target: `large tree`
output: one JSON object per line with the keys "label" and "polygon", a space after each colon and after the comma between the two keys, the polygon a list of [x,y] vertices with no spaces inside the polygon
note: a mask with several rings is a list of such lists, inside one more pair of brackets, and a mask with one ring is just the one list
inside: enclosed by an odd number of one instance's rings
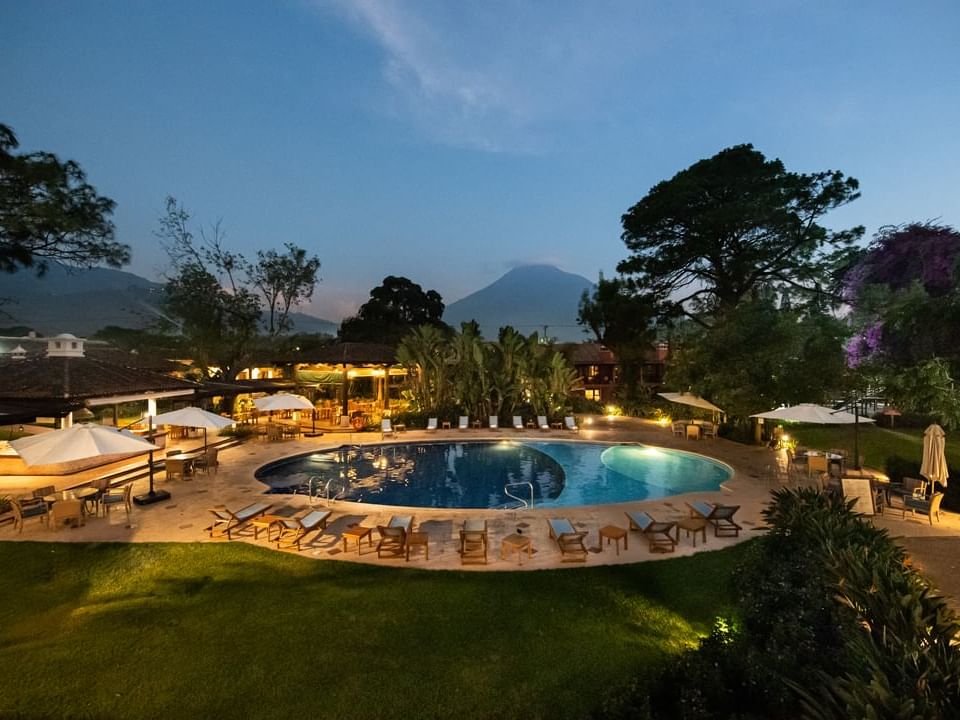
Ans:
{"label": "large tree", "polygon": [[441,328],[447,327],[442,321],[444,306],[441,296],[434,289],[424,292],[421,286],[404,277],[387,276],[381,285],[371,290],[369,300],[360,307],[356,316],[345,319],[341,325],[339,336],[342,341],[383,343],[397,345],[413,328],[423,325],[430,325]]}
{"label": "large tree", "polygon": [[32,267],[38,275],[43,275],[50,261],[56,261],[72,266],[91,267],[101,263],[118,268],[130,261],[130,247],[114,240],[114,226],[110,218],[115,206],[113,201],[97,194],[96,189],[86,182],[86,176],[80,165],[71,160],[62,161],[49,152],[18,154],[12,152],[20,146],[11,127],[0,124],[0,270],[10,273]]}
{"label": "large tree", "polygon": [[622,386],[625,390],[624,399],[631,401],[637,400],[643,381],[642,369],[647,355],[656,337],[656,307],[649,296],[635,293],[630,283],[622,278],[607,280],[601,275],[592,293],[584,291],[581,297],[578,314],[578,322],[593,333],[596,341],[613,350],[620,365],[622,374]]}
{"label": "large tree", "polygon": [[960,377],[960,244],[960,232],[951,227],[927,222],[881,228],[871,243],[850,266],[844,278],[844,298],[851,307],[850,320],[854,333],[847,346],[847,363],[884,390],[887,397],[904,410],[933,414],[950,427],[960,425],[960,394],[953,378]]}
{"label": "large tree", "polygon": [[618,265],[619,271],[632,276],[640,293],[650,296],[664,315],[686,315],[707,327],[760,287],[772,287],[797,295],[823,294],[828,288],[832,270],[864,230],[860,227],[833,232],[819,224],[825,214],[858,198],[858,181],[834,170],[807,174],[788,172],[780,160],[769,160],[748,144],[729,148],[695,164],[653,187],[647,195],[622,216],[622,239],[632,254]]}
{"label": "large tree", "polygon": [[242,368],[254,346],[261,327],[263,311],[259,292],[267,300],[269,325],[268,332],[271,339],[290,328],[289,313],[291,306],[311,296],[320,264],[317,258],[307,256],[305,251],[288,242],[285,255],[272,251],[259,251],[257,263],[250,263],[242,255],[227,249],[221,224],[217,222],[195,235],[191,228],[190,214],[173,197],[168,197],[157,235],[170,257],[172,267],[166,286],[164,307],[186,341],[197,363],[205,375],[216,374],[231,380]]}

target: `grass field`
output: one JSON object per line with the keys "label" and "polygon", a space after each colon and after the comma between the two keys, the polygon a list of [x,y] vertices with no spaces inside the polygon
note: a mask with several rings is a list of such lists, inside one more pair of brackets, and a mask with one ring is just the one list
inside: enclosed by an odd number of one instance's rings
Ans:
{"label": "grass field", "polygon": [[394,718],[472,717],[579,718],[596,709],[606,697],[696,642],[731,605],[727,580],[744,547],[637,565],[528,572],[468,573],[414,570],[305,559],[243,544],[108,544],[0,543],[0,679],[0,717],[145,718],[262,717],[371,717]]}
{"label": "grass field", "polygon": [[[859,452],[864,457],[866,466],[883,469],[888,457],[896,455],[921,462],[924,430],[914,428],[906,429],[877,427],[869,425],[861,425],[859,431]],[[854,429],[853,425],[820,426],[784,424],[785,432],[794,437],[804,446],[817,449],[843,448],[847,450],[850,458],[854,458]],[[960,465],[960,447],[948,434],[946,448],[948,463],[952,466]]]}

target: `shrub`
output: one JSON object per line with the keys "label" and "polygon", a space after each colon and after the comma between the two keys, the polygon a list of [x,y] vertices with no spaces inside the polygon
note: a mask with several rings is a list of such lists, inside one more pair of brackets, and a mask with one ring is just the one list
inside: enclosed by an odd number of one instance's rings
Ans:
{"label": "shrub", "polygon": [[242,440],[248,439],[257,435],[258,433],[258,429],[256,425],[242,424],[238,424],[231,427],[224,428],[218,432],[221,437],[233,437]]}

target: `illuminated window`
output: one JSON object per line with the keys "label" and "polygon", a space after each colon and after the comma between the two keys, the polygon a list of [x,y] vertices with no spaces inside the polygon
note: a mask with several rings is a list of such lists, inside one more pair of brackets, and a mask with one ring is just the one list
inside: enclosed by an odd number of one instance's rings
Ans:
{"label": "illuminated window", "polygon": [[601,398],[599,389],[585,389],[585,399],[595,401],[600,401]]}

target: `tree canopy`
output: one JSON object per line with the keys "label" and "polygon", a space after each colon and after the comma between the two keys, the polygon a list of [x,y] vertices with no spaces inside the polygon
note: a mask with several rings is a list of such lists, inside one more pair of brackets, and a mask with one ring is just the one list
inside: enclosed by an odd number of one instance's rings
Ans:
{"label": "tree canopy", "polygon": [[43,275],[51,260],[74,266],[93,267],[101,263],[118,268],[130,261],[130,247],[114,240],[114,226],[111,218],[115,205],[113,201],[97,194],[96,189],[88,183],[81,166],[72,160],[62,161],[49,152],[13,153],[20,145],[11,127],[0,124],[0,270],[10,273],[32,267],[38,275]]}
{"label": "tree canopy", "polygon": [[442,321],[444,306],[441,296],[434,289],[424,292],[421,286],[404,277],[387,276],[381,285],[371,290],[369,300],[360,307],[356,316],[343,320],[339,334],[341,341],[362,342],[374,342],[396,345],[417,326],[430,325],[440,328],[447,327]]}
{"label": "tree canopy", "polygon": [[230,251],[225,245],[222,227],[218,221],[206,229],[201,227],[198,238],[191,229],[190,214],[173,198],[168,196],[157,234],[171,259],[172,269],[165,287],[164,307],[189,345],[198,365],[205,375],[217,374],[232,380],[242,368],[255,344],[262,323],[263,309],[262,295],[268,306],[268,331],[271,338],[290,329],[289,313],[291,306],[311,296],[320,264],[319,260],[292,244],[286,243],[286,255],[272,250],[258,252],[258,262],[250,263],[241,254]]}
{"label": "tree canopy", "polygon": [[708,326],[714,317],[728,311],[760,287],[771,286],[792,294],[818,294],[827,291],[833,269],[862,234],[863,227],[833,232],[818,223],[827,212],[859,198],[858,181],[833,170],[804,175],[787,171],[780,160],[768,160],[750,144],[728,148],[660,182],[622,216],[622,239],[632,254],[618,265],[619,271],[630,276],[640,293],[650,296],[664,315],[686,315]]}

